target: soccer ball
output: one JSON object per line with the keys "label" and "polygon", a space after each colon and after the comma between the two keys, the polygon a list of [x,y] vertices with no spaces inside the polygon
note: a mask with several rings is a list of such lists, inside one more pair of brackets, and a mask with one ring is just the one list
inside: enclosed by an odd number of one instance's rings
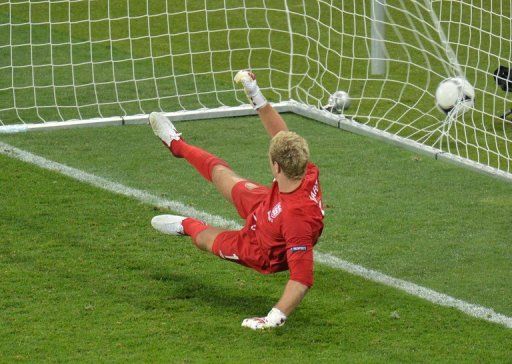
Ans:
{"label": "soccer ball", "polygon": [[465,79],[461,77],[454,77],[443,80],[438,86],[435,94],[436,106],[445,114],[451,113],[453,115],[461,114],[472,108],[474,103],[475,91],[472,85]]}
{"label": "soccer ball", "polygon": [[337,91],[331,95],[328,102],[328,106],[329,106],[334,109],[334,110],[339,111],[347,109],[350,105],[351,101],[349,96],[347,92],[343,91]]}

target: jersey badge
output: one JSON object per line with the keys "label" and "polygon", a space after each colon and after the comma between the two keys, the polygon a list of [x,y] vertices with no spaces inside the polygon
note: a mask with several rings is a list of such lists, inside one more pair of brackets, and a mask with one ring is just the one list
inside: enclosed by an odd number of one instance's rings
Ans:
{"label": "jersey badge", "polygon": [[279,217],[278,216],[282,211],[281,202],[278,202],[272,209],[271,211],[268,211],[268,220],[269,222],[273,222],[275,218]]}

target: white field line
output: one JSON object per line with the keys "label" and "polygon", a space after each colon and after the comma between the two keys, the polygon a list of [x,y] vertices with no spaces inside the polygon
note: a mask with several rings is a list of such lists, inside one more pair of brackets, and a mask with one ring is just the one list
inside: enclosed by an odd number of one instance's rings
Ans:
{"label": "white field line", "polygon": [[[242,227],[235,221],[201,211],[177,201],[168,200],[142,190],[128,187],[119,183],[113,182],[106,179],[47,159],[17,148],[0,141],[0,154],[8,156],[37,166],[45,169],[63,174],[74,179],[111,192],[133,198],[141,202],[161,208],[169,209],[179,214],[200,219],[210,224],[235,229]],[[339,269],[357,276],[395,288],[438,305],[454,308],[470,316],[502,325],[508,328],[512,328],[512,318],[496,312],[493,309],[470,303],[410,282],[392,277],[382,273],[344,260],[327,253],[316,251],[315,256],[316,261],[332,268]]]}

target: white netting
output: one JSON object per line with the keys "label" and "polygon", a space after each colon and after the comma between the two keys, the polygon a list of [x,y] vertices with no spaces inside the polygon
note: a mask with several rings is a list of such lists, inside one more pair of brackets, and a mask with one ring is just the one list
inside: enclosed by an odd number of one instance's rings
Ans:
{"label": "white netting", "polygon": [[[247,101],[232,81],[233,74],[240,68],[251,68],[258,74],[259,82],[271,101],[295,100],[317,107],[325,104],[330,94],[338,89],[348,91],[354,101],[347,113],[360,122],[510,172],[512,123],[499,117],[512,107],[510,97],[496,85],[491,73],[500,65],[509,67],[512,58],[511,33],[511,0],[471,0],[461,1],[419,0],[379,0],[385,7],[383,43],[387,60],[384,76],[371,75],[372,19],[372,1],[368,0],[110,0],[106,1],[15,0],[0,2],[0,124],[28,123],[148,113],[155,110],[173,111],[238,105]],[[476,88],[475,108],[461,117],[447,121],[434,106],[434,94],[437,84],[446,77],[464,75]]]}

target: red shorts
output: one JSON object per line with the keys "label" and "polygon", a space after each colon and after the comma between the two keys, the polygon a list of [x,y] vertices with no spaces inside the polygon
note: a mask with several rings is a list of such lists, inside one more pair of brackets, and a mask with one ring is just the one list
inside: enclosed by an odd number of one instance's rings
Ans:
{"label": "red shorts", "polygon": [[245,220],[253,210],[267,197],[270,192],[269,188],[265,186],[245,180],[239,182],[234,185],[231,192],[231,196],[234,204],[240,216]]}
{"label": "red shorts", "polygon": [[[254,269],[261,273],[271,273],[268,271],[269,265],[268,258],[262,254],[258,243],[251,238],[250,227],[245,227],[241,230],[237,231],[225,231],[217,236],[212,247],[213,253],[222,258]],[[239,214],[242,218],[246,219],[253,210],[268,196],[269,188],[245,180],[237,183],[233,188],[231,193],[233,202]]]}

